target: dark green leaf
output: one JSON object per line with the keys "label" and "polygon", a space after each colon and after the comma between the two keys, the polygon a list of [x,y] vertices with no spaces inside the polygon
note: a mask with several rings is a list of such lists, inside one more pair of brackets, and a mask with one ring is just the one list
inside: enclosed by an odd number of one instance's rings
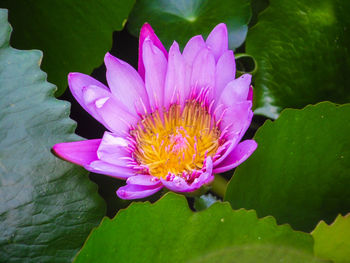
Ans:
{"label": "dark green leaf", "polygon": [[252,13],[252,17],[250,22],[249,25],[250,27],[256,24],[258,20],[258,16],[261,12],[267,8],[269,4],[269,0],[251,0]]}
{"label": "dark green leaf", "polygon": [[9,41],[11,30],[7,20],[7,10],[0,10],[0,188],[0,262],[69,262],[85,240],[92,227],[96,226],[104,214],[104,204],[97,194],[97,187],[89,181],[87,172],[80,168],[59,160],[50,153],[50,149],[55,143],[80,139],[73,134],[76,125],[68,118],[69,112],[69,104],[55,99],[53,95],[55,87],[46,81],[46,74],[39,69],[42,56],[41,51],[23,51],[14,49],[9,46]]}
{"label": "dark green leaf", "polygon": [[276,245],[296,249],[303,253],[308,253],[312,251],[313,240],[309,234],[292,231],[289,225],[277,226],[274,219],[270,217],[258,220],[255,212],[243,210],[233,211],[228,203],[214,203],[210,208],[200,212],[191,212],[184,196],[169,193],[154,204],[146,203],[134,203],[125,210],[120,210],[116,217],[112,220],[105,218],[99,227],[92,232],[76,259],[75,262],[185,262],[197,259],[205,254],[228,248],[234,248],[249,245]]}
{"label": "dark green leaf", "polygon": [[219,0],[221,1],[209,0],[169,1],[165,0],[139,0],[136,4],[130,16],[128,27],[132,34],[138,36],[141,26],[146,22],[150,23],[165,46],[169,47],[175,39],[183,48],[185,44],[192,36],[200,34],[206,37],[215,26],[222,22],[227,24],[229,36],[229,45],[232,50],[241,45],[245,40],[251,15],[250,0]]}
{"label": "dark green leaf", "polygon": [[258,216],[273,215],[279,223],[289,223],[297,230],[311,231],[321,219],[329,223],[334,220],[338,213],[346,213],[350,211],[350,123],[349,119],[350,113],[350,104],[338,106],[328,102],[324,102],[314,106],[309,106],[301,110],[286,109],[275,122],[268,121],[259,129],[254,138],[258,144],[257,150],[245,163],[238,167],[227,188],[225,199],[229,201],[234,208],[256,209]]}
{"label": "dark green leaf", "polygon": [[286,0],[270,0],[270,6],[259,16],[257,25],[249,31],[246,43],[246,52],[256,58],[258,69],[255,79],[255,112],[275,119],[283,108],[302,108],[308,104],[328,100],[339,103],[345,103],[350,101],[350,56],[349,52],[350,40],[350,15],[350,1],[338,0],[321,0],[317,1],[301,0],[292,1]]}
{"label": "dark green leaf", "polygon": [[334,261],[334,263],[343,263],[350,262],[350,213],[344,217],[340,215],[336,219],[331,225],[328,225],[323,221],[320,222],[312,233],[313,238],[314,236],[315,243],[314,247],[315,255],[321,258],[330,259]]}
{"label": "dark green leaf", "polygon": [[9,21],[16,29],[10,42],[18,48],[25,49],[38,49],[43,50],[44,54],[42,69],[48,73],[48,80],[58,86],[57,96],[62,94],[67,86],[67,74],[70,72],[79,72],[90,74],[92,70],[102,64],[104,55],[112,47],[112,35],[113,31],[122,29],[133,6],[135,0],[73,0],[2,0],[0,6],[9,9]]}

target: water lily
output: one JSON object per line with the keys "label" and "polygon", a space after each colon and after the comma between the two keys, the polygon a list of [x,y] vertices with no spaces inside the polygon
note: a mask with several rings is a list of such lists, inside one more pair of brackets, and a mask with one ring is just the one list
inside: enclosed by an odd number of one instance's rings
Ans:
{"label": "water lily", "polygon": [[107,69],[106,76],[109,87],[87,75],[79,73],[69,73],[68,80],[70,89],[75,98],[85,110],[105,126],[107,130],[101,139],[56,144],[53,149],[58,156],[66,160],[79,165],[92,172],[99,173],[126,180],[126,185],[117,189],[117,195],[124,199],[144,198],[155,193],[164,187],[176,192],[191,192],[211,183],[214,178],[214,173],[220,173],[232,169],[242,163],[253,153],[257,146],[254,140],[240,141],[251,123],[252,115],[252,99],[251,76],[247,73],[236,79],[234,53],[228,49],[228,38],[226,24],[218,24],[205,40],[199,35],[190,39],[181,54],[178,44],[174,41],[168,53],[148,23],[141,28],[139,43],[139,55],[138,72],[127,63],[107,53],[104,60]]}

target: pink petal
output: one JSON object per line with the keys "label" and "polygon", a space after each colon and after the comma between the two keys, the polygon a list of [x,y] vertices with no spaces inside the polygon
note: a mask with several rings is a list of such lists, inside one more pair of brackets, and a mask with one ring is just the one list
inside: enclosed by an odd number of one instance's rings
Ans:
{"label": "pink petal", "polygon": [[135,176],[135,170],[129,167],[126,167],[114,165],[100,160],[96,160],[98,161],[94,161],[89,164],[84,166],[85,169],[92,172],[102,174],[121,179],[126,179],[131,176]]}
{"label": "pink petal", "polygon": [[169,181],[163,178],[160,178],[161,181],[164,186],[170,190],[176,192],[191,192],[196,190],[199,188],[196,188],[190,185],[186,182],[186,180],[179,176],[175,176],[171,181]]}
{"label": "pink petal", "polygon": [[193,65],[191,77],[191,85],[192,91],[194,95],[198,95],[201,91],[207,89],[210,91],[210,95],[207,99],[211,100],[213,95],[212,93],[215,85],[215,62],[213,54],[206,48],[203,48],[199,53],[195,59]]}
{"label": "pink petal", "polygon": [[250,86],[247,98],[247,100],[253,101],[253,88],[254,87]]}
{"label": "pink petal", "polygon": [[212,174],[213,166],[212,156],[211,158],[210,156],[206,158],[204,162],[204,165],[203,170],[208,173],[211,174]]}
{"label": "pink petal", "polygon": [[112,131],[118,135],[123,135],[127,134],[132,127],[134,125],[138,122],[139,118],[126,111],[120,107],[121,105],[112,97],[106,97],[96,100],[94,104],[96,112],[101,116],[104,122],[106,127],[111,131]]}
{"label": "pink petal", "polygon": [[118,197],[122,199],[139,199],[147,197],[154,194],[155,193],[162,189],[163,187],[162,185],[154,187],[155,186],[148,186],[134,185],[130,184],[132,185],[126,185],[122,187],[119,188],[116,193],[117,193]]}
{"label": "pink petal", "polygon": [[126,166],[130,163],[130,159],[132,159],[131,154],[132,150],[130,149],[128,141],[122,137],[113,134],[108,132],[105,132],[100,145],[97,151],[97,155],[100,160],[116,165],[121,166]]}
{"label": "pink petal", "polygon": [[234,55],[232,50],[227,50],[219,59],[216,66],[216,74],[215,95],[215,101],[218,102],[218,98],[219,99],[222,92],[227,84],[235,78],[235,74],[236,68]]}
{"label": "pink petal", "polygon": [[186,180],[179,176],[175,176],[175,177],[169,180],[163,178],[159,178],[164,186],[170,190],[174,191],[175,192],[191,192],[196,190],[200,188],[205,184],[207,184],[211,183],[214,179],[214,177],[212,173],[213,163],[211,157],[207,157],[205,161],[205,166],[204,170],[200,176],[194,179],[194,181],[190,184],[187,183]]}
{"label": "pink petal", "polygon": [[146,38],[149,38],[158,49],[164,54],[165,58],[167,58],[168,57],[167,52],[163,45],[159,39],[154,32],[154,31],[151,26],[147,23],[145,23],[142,27],[140,32],[139,43],[139,47],[138,66],[138,71],[142,79],[145,79],[145,67],[143,61],[143,44]]}
{"label": "pink petal", "polygon": [[240,102],[247,101],[248,96],[251,82],[251,78],[252,78],[250,74],[245,74],[234,80],[228,83],[222,92],[222,93],[218,102],[219,105],[222,104],[227,107],[229,107],[234,104]]}
{"label": "pink petal", "polygon": [[164,105],[167,109],[171,104],[179,103],[184,107],[185,101],[189,94],[189,83],[185,83],[186,70],[184,58],[182,56],[180,52],[178,44],[174,41],[173,45],[170,47],[168,60],[168,64],[165,83],[164,101]]}
{"label": "pink petal", "polygon": [[110,96],[105,94],[111,94],[109,89],[103,84],[91,77],[87,75],[80,73],[69,73],[68,77],[68,81],[71,92],[74,97],[83,108],[92,116],[104,125],[104,123],[101,117],[95,112],[94,107],[91,108],[91,105],[86,104],[85,100],[84,99],[84,89],[89,86],[94,86],[96,91],[96,93],[102,94],[104,94],[99,96]]}
{"label": "pink petal", "polygon": [[98,159],[96,152],[101,142],[101,139],[92,139],[94,140],[89,140],[73,142],[60,143],[53,146],[53,150],[56,155],[61,158],[65,160],[76,164],[82,166],[89,164],[94,161]]}
{"label": "pink petal", "polygon": [[148,94],[150,105],[152,111],[163,107],[164,95],[164,89],[165,79],[167,67],[167,60],[163,53],[159,48],[154,45],[150,39],[146,39],[143,43],[143,60],[145,68],[145,81],[146,89]]}
{"label": "pink petal", "polygon": [[209,48],[213,53],[215,58],[215,61],[219,61],[218,60],[223,53],[228,50],[228,39],[227,28],[225,24],[224,23],[220,23],[213,29],[209,35],[206,40],[206,43]]}
{"label": "pink petal", "polygon": [[126,106],[130,112],[136,115],[139,113],[143,114],[147,113],[144,111],[149,111],[149,103],[143,80],[141,78],[135,69],[127,63],[107,53],[104,59],[107,70],[106,75],[108,83],[112,93],[114,94],[116,98]]}
{"label": "pink petal", "polygon": [[191,38],[186,45],[183,51],[183,56],[187,64],[189,65],[191,71],[194,60],[198,54],[202,49],[206,47],[206,45],[201,35],[198,35]]}
{"label": "pink petal", "polygon": [[245,101],[243,102],[237,103],[232,106],[227,108],[225,112],[221,122],[220,127],[221,130],[228,129],[231,135],[232,134],[233,135],[242,133],[242,129],[243,131],[247,126],[249,127],[251,120],[250,116],[251,118],[252,110],[251,112],[252,103],[249,101]]}
{"label": "pink petal", "polygon": [[100,88],[100,87],[92,85],[83,88],[82,92],[83,100],[83,104],[88,108],[90,115],[91,115],[108,129],[110,129],[110,127],[99,113],[96,107],[96,102],[98,101],[102,101],[109,98],[114,96],[110,93],[110,92]]}
{"label": "pink petal", "polygon": [[214,177],[211,173],[204,172],[197,178],[195,180],[192,184],[188,184],[184,178],[177,176],[175,176],[173,180],[169,181],[165,179],[161,178],[160,179],[163,185],[170,190],[176,192],[192,192],[201,188],[204,184],[208,184],[213,181]]}
{"label": "pink petal", "polygon": [[208,185],[213,181],[215,177],[214,177],[213,173],[210,173],[206,172],[202,174],[201,174],[199,178],[195,179],[195,181],[191,184],[194,186],[198,189],[204,185]]}
{"label": "pink petal", "polygon": [[236,135],[231,135],[230,137],[226,139],[226,141],[218,150],[215,156],[214,157],[214,161],[215,159],[213,166],[216,167],[225,159],[232,150],[236,147],[240,140],[240,134],[234,134]]}
{"label": "pink petal", "polygon": [[160,183],[160,182],[159,178],[153,176],[147,175],[134,175],[136,176],[129,177],[126,182],[127,184],[149,186],[159,185]]}
{"label": "pink petal", "polygon": [[[250,110],[251,106],[251,101],[247,101],[230,108],[227,113],[232,119],[230,123],[230,117],[227,117],[227,123],[221,124],[223,125],[222,129],[227,129],[226,138],[228,140],[227,144],[226,149],[224,149],[219,158],[214,161],[214,167],[217,167],[234,149],[242,138],[249,127],[254,113]],[[223,128],[225,124],[227,128]],[[250,109],[246,112],[247,108]]]}
{"label": "pink petal", "polygon": [[257,147],[257,143],[253,140],[245,140],[237,145],[233,151],[217,166],[214,169],[214,173],[220,173],[225,172],[232,169],[236,167],[242,163],[254,152]]}

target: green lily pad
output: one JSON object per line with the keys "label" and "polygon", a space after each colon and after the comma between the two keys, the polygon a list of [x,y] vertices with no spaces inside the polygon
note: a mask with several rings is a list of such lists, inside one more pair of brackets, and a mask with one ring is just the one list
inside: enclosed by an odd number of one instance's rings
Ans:
{"label": "green lily pad", "polygon": [[139,0],[135,5],[128,22],[128,28],[133,35],[138,36],[141,26],[146,22],[150,23],[161,40],[166,47],[170,47],[175,39],[182,48],[190,38],[201,33],[206,38],[211,31],[218,23],[225,22],[228,28],[229,40],[229,47],[233,49],[240,46],[245,40],[251,15],[250,0],[242,0],[200,1],[196,0],[182,1],[152,0]]}
{"label": "green lily pad", "polygon": [[269,215],[274,216],[278,223],[290,223],[296,230],[311,231],[321,219],[329,223],[340,213],[344,214],[350,212],[350,123],[349,119],[350,113],[350,104],[340,106],[327,102],[309,106],[301,110],[286,109],[275,122],[267,121],[257,132],[254,138],[258,144],[258,148],[246,162],[237,168],[227,188],[225,199],[231,203],[234,208],[255,209],[259,217]]}
{"label": "green lily pad", "polygon": [[39,67],[43,54],[39,51],[23,51],[15,49],[9,46],[11,28],[7,21],[7,11],[0,8],[0,187],[0,262],[69,262],[83,243],[91,229],[96,226],[104,214],[105,208],[103,200],[98,196],[96,185],[89,181],[87,172],[82,169],[58,159],[49,152],[54,143],[81,139],[74,135],[75,123],[69,119],[69,103],[54,99],[55,86],[46,81],[46,75]]}
{"label": "green lily pad", "polygon": [[314,247],[315,255],[321,258],[330,259],[334,261],[334,263],[346,263],[350,262],[350,214],[343,216],[339,215],[334,222],[330,225],[328,225],[323,221],[320,222],[312,233],[313,238],[314,236],[315,243]]}
{"label": "green lily pad", "polygon": [[327,261],[320,260],[309,254],[302,251],[293,249],[288,247],[279,246],[257,245],[249,246],[239,246],[232,248],[228,248],[205,254],[202,256],[197,258],[196,260],[190,261],[187,263],[268,263],[312,263],[324,263]]}
{"label": "green lily pad", "polygon": [[67,86],[67,74],[70,72],[79,72],[90,74],[94,69],[102,64],[103,60],[104,54],[111,49],[113,31],[122,29],[131,10],[134,4],[135,0],[105,0],[101,1],[87,0],[1,0],[0,7],[9,9],[9,20],[16,30],[11,39],[11,44],[21,49],[38,49],[43,50],[44,54],[42,65],[42,69],[48,73],[48,80],[58,86],[57,96],[62,95]]}
{"label": "green lily pad", "polygon": [[350,15],[350,1],[336,0],[322,0],[318,1],[300,0],[293,1],[285,0],[271,0],[268,8],[259,15],[257,25],[250,30],[246,42],[246,52],[254,57],[257,62],[258,70],[255,76],[255,113],[265,115],[275,119],[283,108],[301,108],[309,104],[327,100],[338,103],[345,103],[350,102],[350,55],[349,51],[350,41]]}
{"label": "green lily pad", "polygon": [[273,245],[295,249],[304,253],[311,253],[313,244],[312,236],[305,233],[293,231],[289,225],[277,226],[272,216],[258,220],[255,212],[243,210],[233,211],[228,203],[217,202],[207,209],[200,212],[192,212],[189,208],[185,197],[169,192],[154,204],[147,203],[134,203],[124,210],[120,210],[114,219],[105,218],[98,228],[94,229],[74,262],[185,262],[197,259],[206,254],[227,248],[234,248],[247,245]]}

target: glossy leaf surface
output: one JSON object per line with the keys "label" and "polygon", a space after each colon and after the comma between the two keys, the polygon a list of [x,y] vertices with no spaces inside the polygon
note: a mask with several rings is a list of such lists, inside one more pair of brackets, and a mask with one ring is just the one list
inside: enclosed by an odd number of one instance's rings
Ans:
{"label": "glossy leaf surface", "polygon": [[198,212],[192,212],[189,208],[185,197],[173,193],[169,193],[154,204],[146,203],[134,203],[126,209],[119,212],[113,220],[105,218],[99,227],[94,230],[76,258],[74,262],[186,262],[200,258],[205,254],[228,248],[234,248],[247,245],[276,245],[298,250],[302,253],[311,253],[313,241],[309,234],[293,231],[288,225],[277,226],[274,219],[270,216],[263,219],[257,219],[255,212],[243,210],[233,211],[228,203],[217,202],[204,211]]}
{"label": "glossy leaf surface", "polygon": [[48,80],[58,86],[57,96],[62,94],[67,86],[67,74],[70,72],[79,72],[90,74],[92,70],[102,64],[105,53],[111,49],[113,31],[122,29],[133,6],[135,0],[73,0],[1,0],[0,7],[9,9],[9,20],[15,29],[11,42],[16,47],[22,49],[39,49],[43,51],[44,55],[42,65],[42,69],[48,73]]}
{"label": "glossy leaf surface", "polygon": [[254,79],[255,91],[255,113],[262,114],[275,119],[284,108],[301,108],[309,104],[327,100],[338,103],[345,103],[350,102],[350,55],[349,51],[350,41],[350,15],[350,1],[336,0],[321,0],[317,1],[301,0],[292,1],[286,0],[271,0],[268,8],[262,12],[258,19],[257,25],[250,30],[246,42],[246,52],[254,57],[257,62],[258,69]]}
{"label": "glossy leaf surface", "polygon": [[128,28],[133,35],[138,36],[141,26],[146,22],[150,23],[161,40],[166,47],[170,47],[175,39],[182,48],[192,36],[202,34],[205,38],[215,26],[220,23],[226,23],[228,28],[229,40],[229,45],[232,50],[241,45],[245,40],[251,15],[250,1],[246,0],[220,0],[222,1],[208,0],[171,1],[165,0],[141,0],[136,3],[130,17]]}
{"label": "glossy leaf surface", "polygon": [[229,201],[235,209],[240,208],[255,209],[259,217],[270,215],[274,216],[278,223],[288,223],[298,230],[311,231],[321,219],[329,223],[340,213],[344,214],[350,211],[350,143],[350,104],[340,106],[327,102],[313,106],[309,106],[301,110],[286,109],[275,122],[268,121],[259,129],[254,138],[258,144],[258,148],[248,160],[237,168],[227,188],[225,199]]}
{"label": "glossy leaf surface", "polygon": [[60,160],[50,153],[51,148],[55,143],[82,139],[74,134],[75,124],[69,118],[69,104],[54,98],[55,86],[46,81],[46,74],[40,70],[39,66],[42,58],[42,53],[36,50],[32,51],[23,51],[15,49],[9,46],[9,41],[11,29],[7,21],[7,11],[0,8],[0,187],[0,262],[69,262],[83,243],[91,229],[96,226],[104,214],[104,203],[97,193],[97,187],[88,178],[88,173],[81,168]]}

